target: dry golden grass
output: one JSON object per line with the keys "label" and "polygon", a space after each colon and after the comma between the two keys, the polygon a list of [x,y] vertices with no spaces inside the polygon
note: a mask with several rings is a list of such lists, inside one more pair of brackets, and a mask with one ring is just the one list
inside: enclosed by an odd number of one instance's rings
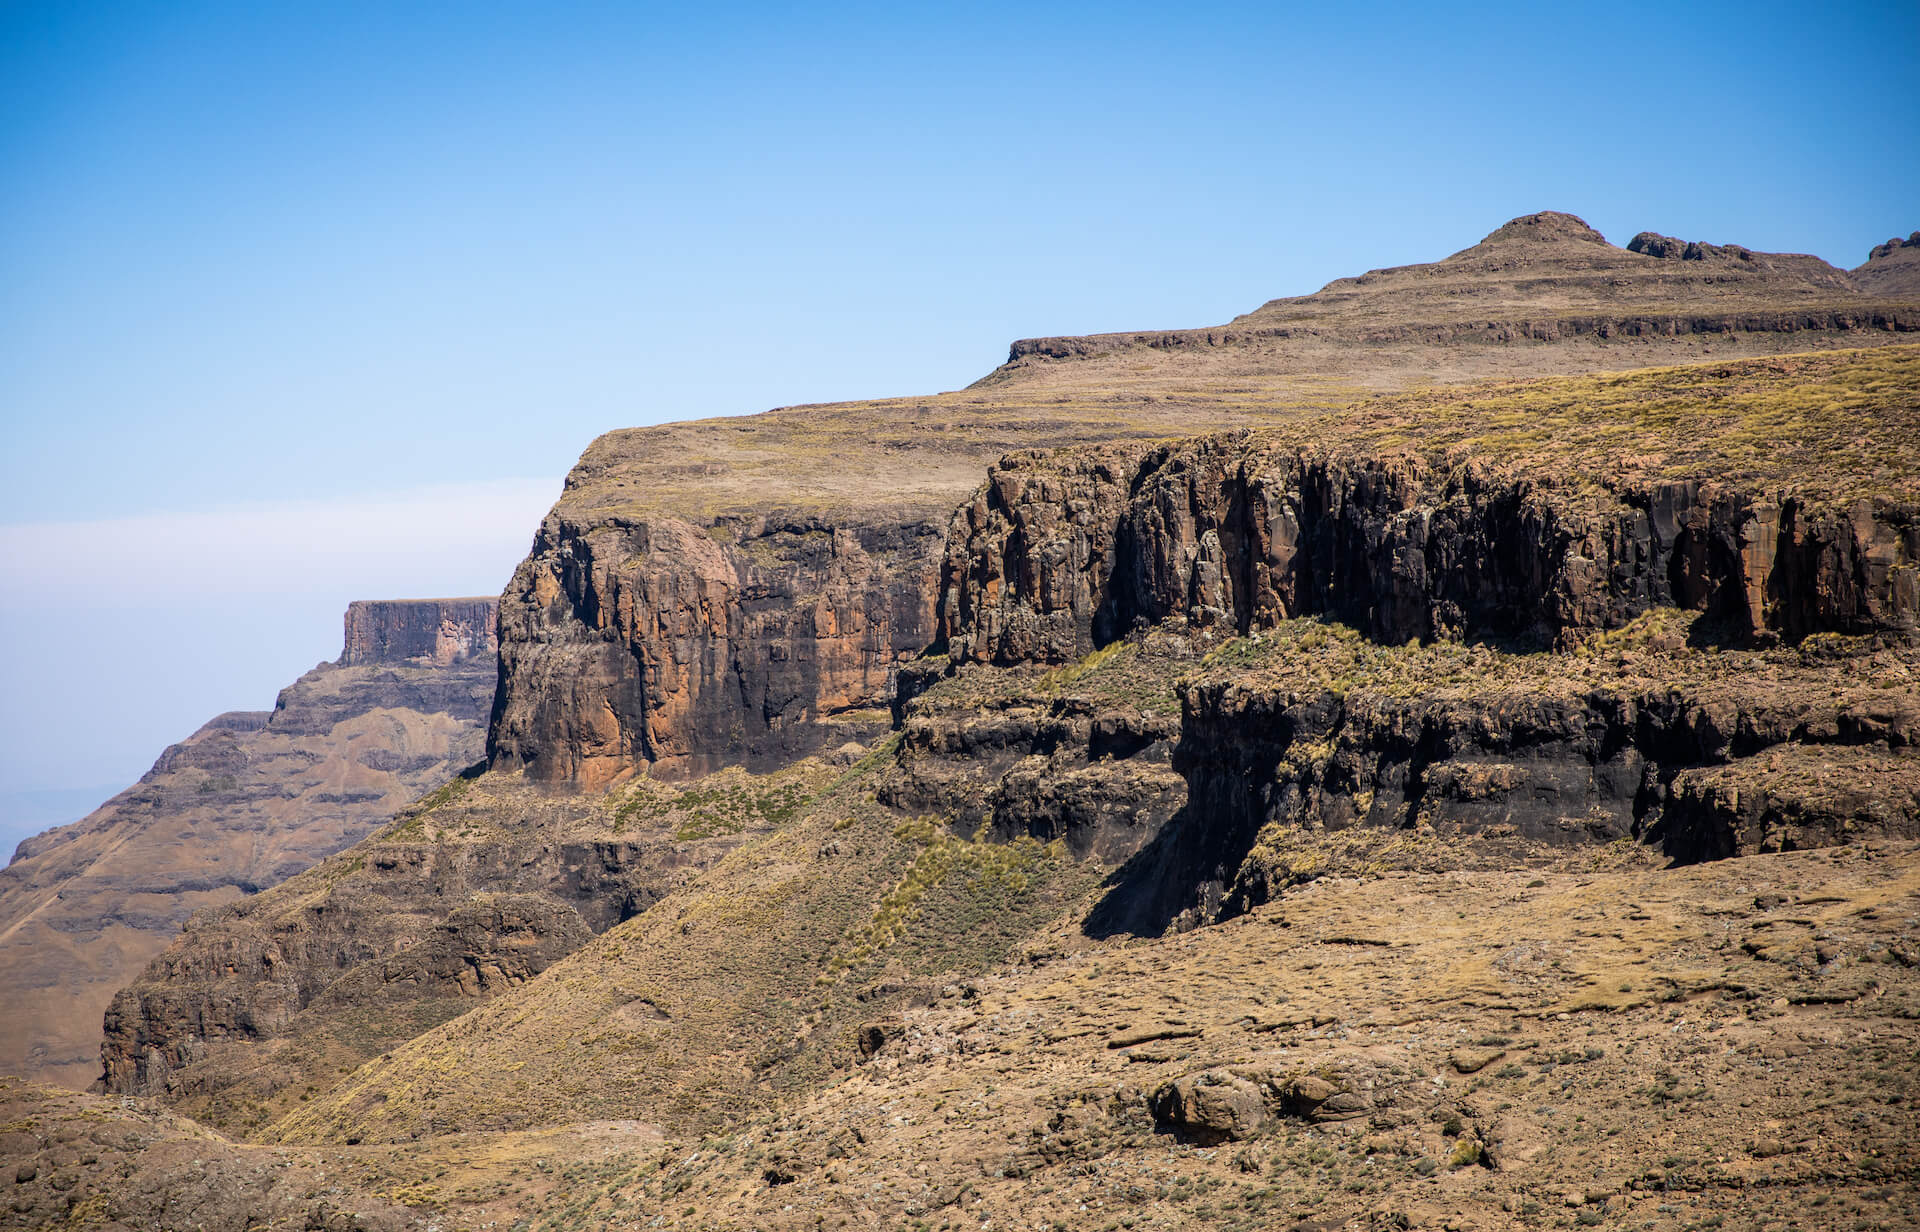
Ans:
{"label": "dry golden grass", "polygon": [[[1629,848],[1584,853],[1576,863],[1501,871],[1399,872],[1328,878],[1229,924],[1161,940],[1090,942],[1064,921],[1019,963],[962,982],[894,1018],[888,1043],[870,1060],[704,1136],[648,1140],[644,1126],[473,1136],[357,1151],[359,1183],[420,1200],[448,1228],[519,1216],[539,1232],[581,1226],[728,1229],[1062,1227],[1107,1230],[1426,1227],[1898,1227],[1920,1193],[1911,1101],[1920,1095],[1920,987],[1913,906],[1920,901],[1920,849],[1897,844],[1741,859],[1667,872]],[[1354,1093],[1363,1111],[1343,1121],[1278,1116],[1241,1141],[1206,1148],[1157,1132],[1142,1098],[1173,1078],[1201,1072],[1309,1076]]]}

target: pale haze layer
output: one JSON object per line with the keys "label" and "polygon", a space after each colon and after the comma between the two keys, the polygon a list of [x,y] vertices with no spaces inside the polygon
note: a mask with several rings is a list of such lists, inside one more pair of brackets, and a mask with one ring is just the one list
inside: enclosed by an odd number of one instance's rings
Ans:
{"label": "pale haze layer", "polygon": [[920,17],[893,7],[710,6],[678,13],[648,5],[76,4],[22,2],[0,7],[0,426],[0,820],[33,827],[82,813],[217,711],[268,707],[276,689],[338,650],[340,613],[349,599],[499,592],[572,459],[605,429],[802,402],[952,389],[990,370],[1016,336],[1204,325],[1368,267],[1440,258],[1526,211],[1568,209],[1621,243],[1642,229],[1860,264],[1871,245],[1920,225],[1920,162],[1901,155],[1920,118],[1910,4],[1549,7],[1216,5],[1193,17],[1159,5],[967,6]]}

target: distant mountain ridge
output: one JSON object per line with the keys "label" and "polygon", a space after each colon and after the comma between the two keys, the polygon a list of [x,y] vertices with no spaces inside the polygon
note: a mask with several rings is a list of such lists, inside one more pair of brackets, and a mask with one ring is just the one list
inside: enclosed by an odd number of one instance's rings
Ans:
{"label": "distant mountain ridge", "polygon": [[162,949],[194,910],[263,890],[362,837],[403,805],[479,758],[495,675],[495,600],[482,599],[351,604],[341,662],[321,664],[281,692],[272,711],[225,712],[162,753],[142,779],[82,820],[24,839],[0,877],[0,985],[9,995],[9,1011],[0,1022],[0,1070],[82,1087],[97,1077],[101,1016],[116,989]]}

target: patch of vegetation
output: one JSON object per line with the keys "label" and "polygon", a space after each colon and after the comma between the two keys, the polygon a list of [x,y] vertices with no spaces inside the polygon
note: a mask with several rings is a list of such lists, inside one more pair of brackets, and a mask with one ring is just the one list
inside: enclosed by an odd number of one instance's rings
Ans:
{"label": "patch of vegetation", "polygon": [[735,770],[714,775],[680,789],[643,779],[629,787],[612,811],[612,829],[617,833],[631,826],[658,827],[671,824],[675,840],[694,841],[787,825],[799,816],[817,796],[816,775],[761,777]]}
{"label": "patch of vegetation", "polygon": [[466,769],[445,783],[426,794],[398,814],[394,823],[377,837],[383,841],[422,841],[426,836],[425,820],[426,816],[466,796],[484,769],[484,763]]}
{"label": "patch of vegetation", "polygon": [[1421,390],[1372,400],[1342,417],[1332,431],[1301,426],[1287,432],[1288,439],[1311,444],[1309,434],[1335,438],[1341,451],[1358,453],[1413,448],[1442,465],[1472,456],[1525,462],[1532,473],[1575,488],[1592,489],[1707,475],[1737,475],[1766,484],[1784,484],[1824,505],[1873,496],[1909,500],[1920,497],[1920,480],[1912,461],[1920,451],[1920,346],[1896,346]]}
{"label": "patch of vegetation", "polygon": [[[899,824],[893,837],[920,849],[897,884],[883,896],[870,919],[828,960],[823,981],[862,964],[897,941],[924,912],[930,892],[945,890],[963,901],[981,917],[1004,909],[1027,893],[1046,867],[1067,859],[1062,843],[1045,844],[1027,835],[1006,844],[957,838],[933,819],[915,818]],[[954,941],[966,937],[964,922],[947,920],[939,932]]]}

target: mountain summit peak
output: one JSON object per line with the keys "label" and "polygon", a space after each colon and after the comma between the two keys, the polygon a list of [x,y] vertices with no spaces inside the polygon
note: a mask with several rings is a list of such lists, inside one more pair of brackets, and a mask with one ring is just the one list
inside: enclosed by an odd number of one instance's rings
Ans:
{"label": "mountain summit peak", "polygon": [[1544,211],[1514,218],[1485,237],[1481,243],[1507,241],[1548,242],[1577,241],[1606,244],[1605,237],[1579,217],[1568,213],[1553,211]]}

